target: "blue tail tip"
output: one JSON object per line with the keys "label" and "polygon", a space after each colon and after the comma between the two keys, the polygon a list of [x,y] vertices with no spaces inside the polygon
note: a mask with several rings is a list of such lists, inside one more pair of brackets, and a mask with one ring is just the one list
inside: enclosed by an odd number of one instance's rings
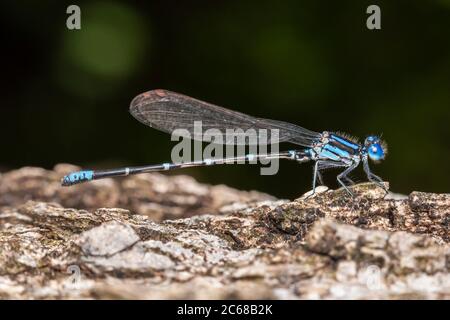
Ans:
{"label": "blue tail tip", "polygon": [[63,177],[61,181],[61,185],[64,186],[69,186],[83,182],[93,180],[94,174],[95,173],[91,170],[83,170],[85,171],[80,171],[71,173]]}

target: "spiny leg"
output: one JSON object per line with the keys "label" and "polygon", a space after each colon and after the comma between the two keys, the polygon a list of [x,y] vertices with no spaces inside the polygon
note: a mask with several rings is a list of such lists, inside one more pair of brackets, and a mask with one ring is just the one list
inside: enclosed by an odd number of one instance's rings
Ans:
{"label": "spiny leg", "polygon": [[346,179],[348,178],[347,175],[357,167],[359,163],[357,162],[355,162],[353,163],[341,173],[337,176],[337,180],[349,194],[353,197],[354,195],[347,186],[343,183],[342,179]]}
{"label": "spiny leg", "polygon": [[352,179],[347,176],[345,177],[343,178],[345,178],[348,183],[349,181],[349,184],[354,185],[355,183]]}
{"label": "spiny leg", "polygon": [[320,170],[326,169],[329,168],[333,168],[346,166],[345,164],[334,161],[321,160],[317,160],[313,168],[313,188],[311,196],[315,194],[315,189],[317,178],[318,178],[321,184],[324,185],[322,177]]}
{"label": "spiny leg", "polygon": [[372,173],[369,166],[367,159],[363,159],[363,168],[369,180],[370,181],[375,183],[382,188],[387,192],[388,192],[387,187],[386,187],[382,178]]}
{"label": "spiny leg", "polygon": [[324,185],[323,177],[321,172],[320,169],[321,168],[318,168],[317,173],[317,177],[318,179],[320,184],[323,185]]}
{"label": "spiny leg", "polygon": [[[317,177],[318,175],[320,176],[320,174],[318,170],[319,163],[322,161],[318,160],[315,164],[314,166],[313,173],[313,187],[311,196],[315,194],[316,182]],[[322,178],[320,177],[319,178],[320,182],[322,182]]]}

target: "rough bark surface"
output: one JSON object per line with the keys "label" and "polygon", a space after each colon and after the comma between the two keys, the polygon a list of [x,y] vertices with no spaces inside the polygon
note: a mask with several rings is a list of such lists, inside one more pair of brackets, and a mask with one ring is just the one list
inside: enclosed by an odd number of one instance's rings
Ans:
{"label": "rough bark surface", "polygon": [[69,188],[59,187],[61,175],[76,168],[68,165],[59,165],[52,171],[28,167],[0,175],[0,298],[62,299],[67,298],[126,298],[149,299],[181,298],[196,299],[309,299],[326,298],[349,299],[401,299],[405,298],[450,299],[450,195],[415,192],[403,197],[386,195],[382,189],[370,183],[353,186],[356,198],[351,199],[341,190],[326,190],[311,197],[303,196],[291,202],[256,192],[243,192],[223,186],[203,185],[186,176],[141,175],[117,180],[107,179]]}

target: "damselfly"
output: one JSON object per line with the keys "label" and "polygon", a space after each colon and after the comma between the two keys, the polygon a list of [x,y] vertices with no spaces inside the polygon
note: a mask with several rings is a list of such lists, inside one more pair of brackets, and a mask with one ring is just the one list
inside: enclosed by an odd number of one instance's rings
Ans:
{"label": "damselfly", "polygon": [[[164,132],[172,133],[175,129],[180,129],[196,141],[205,138],[195,130],[194,123],[200,120],[204,129],[232,130],[239,129],[243,132],[248,132],[248,129],[259,129],[274,130],[278,131],[277,142],[267,138],[266,143],[290,142],[306,148],[265,154],[249,154],[236,157],[213,159],[176,163],[166,163],[154,165],[121,168],[106,170],[85,170],[71,173],[62,178],[62,186],[68,186],[87,181],[111,177],[199,166],[232,163],[239,161],[269,159],[288,159],[300,162],[314,161],[312,186],[315,193],[317,180],[322,181],[321,171],[330,168],[343,168],[342,172],[337,175],[337,181],[348,193],[352,194],[347,185],[355,183],[347,176],[361,163],[368,179],[376,183],[386,190],[383,180],[370,171],[368,159],[377,162],[385,158],[387,151],[387,146],[378,136],[372,135],[368,136],[362,145],[348,135],[325,131],[321,133],[311,131],[296,125],[285,122],[254,117],[211,104],[180,94],[164,90],[153,90],[139,95],[132,100],[130,107],[130,113],[138,120],[146,125]],[[235,139],[223,140],[223,144],[237,143]],[[245,144],[251,139],[247,135]]]}

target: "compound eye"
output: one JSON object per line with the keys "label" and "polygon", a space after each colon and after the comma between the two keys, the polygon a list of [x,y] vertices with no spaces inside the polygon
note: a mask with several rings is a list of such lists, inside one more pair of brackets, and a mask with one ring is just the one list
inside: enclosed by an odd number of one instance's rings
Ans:
{"label": "compound eye", "polygon": [[384,157],[384,153],[383,149],[380,144],[376,143],[371,145],[370,146],[368,152],[370,158],[375,161],[382,160]]}

